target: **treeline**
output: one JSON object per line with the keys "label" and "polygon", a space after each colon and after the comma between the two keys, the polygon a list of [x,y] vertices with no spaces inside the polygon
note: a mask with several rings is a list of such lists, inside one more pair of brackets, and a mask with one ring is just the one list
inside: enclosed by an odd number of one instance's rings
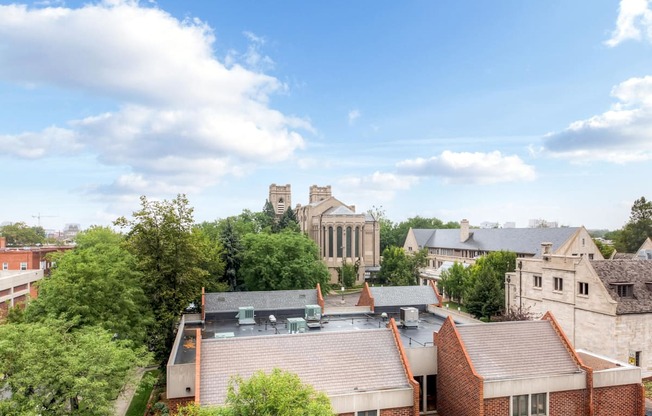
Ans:
{"label": "treeline", "polygon": [[599,236],[604,238],[613,242],[613,249],[609,246],[607,246],[598,241],[596,241],[603,255],[607,258],[610,256],[614,248],[617,252],[626,253],[635,253],[647,238],[652,238],[652,201],[648,200],[643,196],[634,202],[631,208],[629,220],[622,229],[611,231],[601,232],[600,235],[593,235],[594,237]]}
{"label": "treeline", "polygon": [[10,309],[0,330],[0,389],[8,389],[10,398],[0,401],[0,415],[109,415],[113,413],[112,402],[138,366],[166,362],[174,339],[175,327],[181,312],[199,303],[202,286],[212,291],[231,290],[263,290],[313,288],[319,283],[325,288],[329,279],[328,271],[319,258],[317,245],[300,233],[292,212],[277,220],[268,205],[260,212],[243,211],[240,215],[208,223],[194,224],[193,209],[184,195],[171,200],[151,201],[142,196],[140,209],[129,218],[118,218],[115,223],[123,232],[119,233],[107,227],[93,227],[79,234],[75,249],[55,255],[56,266],[50,277],[39,282],[39,296],[24,307]]}

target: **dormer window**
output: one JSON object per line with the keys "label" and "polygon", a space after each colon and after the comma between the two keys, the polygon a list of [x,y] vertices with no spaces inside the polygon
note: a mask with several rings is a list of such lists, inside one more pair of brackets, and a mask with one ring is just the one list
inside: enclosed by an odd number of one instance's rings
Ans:
{"label": "dormer window", "polygon": [[616,291],[619,297],[624,298],[632,298],[633,296],[633,287],[634,285],[630,283],[615,283],[617,284],[612,284],[612,286]]}

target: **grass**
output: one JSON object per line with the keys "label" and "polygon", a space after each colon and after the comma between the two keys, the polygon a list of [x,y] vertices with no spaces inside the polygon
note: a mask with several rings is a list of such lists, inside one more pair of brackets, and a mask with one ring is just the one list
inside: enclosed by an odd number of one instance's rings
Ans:
{"label": "grass", "polygon": [[645,393],[645,397],[652,399],[652,381],[644,381]]}
{"label": "grass", "polygon": [[133,397],[129,407],[126,413],[126,416],[143,416],[147,406],[150,395],[155,384],[159,377],[160,373],[159,369],[153,369],[145,372]]}
{"label": "grass", "polygon": [[445,302],[444,303],[444,309],[448,304],[448,309],[453,310],[458,310],[458,306],[462,312],[468,313],[468,311],[464,305],[451,301],[447,301]]}

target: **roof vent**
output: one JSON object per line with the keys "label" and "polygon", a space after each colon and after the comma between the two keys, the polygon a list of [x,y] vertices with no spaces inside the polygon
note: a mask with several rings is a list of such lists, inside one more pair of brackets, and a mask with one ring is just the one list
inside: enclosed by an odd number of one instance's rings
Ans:
{"label": "roof vent", "polygon": [[226,298],[221,296],[217,298],[217,301],[221,302],[225,302],[226,300]]}
{"label": "roof vent", "polygon": [[239,325],[244,325],[255,324],[254,313],[254,308],[253,306],[249,306],[247,307],[240,307],[238,313],[236,317],[239,321]]}
{"label": "roof vent", "polygon": [[417,328],[418,324],[419,312],[417,308],[411,307],[400,307],[400,323],[403,328],[411,328],[409,327]]}
{"label": "roof vent", "polygon": [[305,305],[305,315],[304,317],[309,328],[321,328],[321,316],[322,318],[321,309],[321,305]]}

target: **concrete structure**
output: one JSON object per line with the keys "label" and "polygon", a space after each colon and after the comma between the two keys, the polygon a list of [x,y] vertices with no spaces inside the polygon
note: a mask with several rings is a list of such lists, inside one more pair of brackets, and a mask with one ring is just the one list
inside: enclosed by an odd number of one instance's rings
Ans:
{"label": "concrete structure", "polygon": [[36,283],[43,278],[43,270],[14,271],[2,270],[0,273],[0,318],[4,317],[9,308],[24,304],[28,298],[36,298],[38,294]]}
{"label": "concrete structure", "polygon": [[358,284],[362,282],[367,274],[379,270],[380,260],[380,226],[374,217],[367,213],[356,213],[355,206],[345,204],[332,196],[330,186],[322,187],[312,185],[309,192],[309,204],[303,205],[297,204],[295,211],[301,231],[310,237],[319,247],[321,256],[331,274],[331,282],[338,283],[337,269],[345,262],[349,264],[355,264],[359,265],[357,280]]}
{"label": "concrete structure", "polygon": [[585,256],[546,254],[541,258],[518,259],[519,267],[515,273],[508,273],[506,279],[506,301],[511,309],[523,308],[536,316],[552,311],[575,346],[590,351],[640,366],[644,376],[652,376],[652,260],[625,259],[615,260],[592,260]]}
{"label": "concrete structure", "polygon": [[437,394],[437,412],[443,416],[472,415],[496,416],[569,415],[611,416],[616,415],[643,416],[645,411],[644,391],[639,368],[584,352],[576,352],[553,317],[548,313],[542,320],[483,324],[456,325],[451,319],[447,320],[435,338],[438,359]]}
{"label": "concrete structure", "polygon": [[584,227],[572,228],[568,227],[558,228],[508,228],[486,229],[471,229],[468,220],[461,220],[459,229],[410,229],[404,244],[406,252],[418,251],[424,248],[428,250],[428,263],[422,274],[422,279],[428,279],[432,276],[437,276],[436,270],[446,262],[457,262],[465,264],[473,264],[476,258],[489,253],[502,250],[515,252],[519,258],[541,258],[542,252],[542,243],[549,243],[546,247],[552,254],[586,256],[592,259],[603,259],[599,250]]}

